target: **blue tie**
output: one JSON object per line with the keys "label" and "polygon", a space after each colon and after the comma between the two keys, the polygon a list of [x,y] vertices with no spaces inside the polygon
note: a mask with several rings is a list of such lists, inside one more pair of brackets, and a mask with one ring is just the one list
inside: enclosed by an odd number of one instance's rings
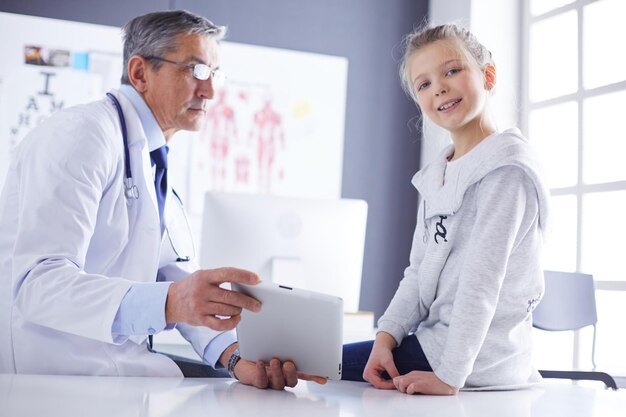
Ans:
{"label": "blue tie", "polygon": [[164,221],[163,216],[165,200],[167,192],[167,155],[169,150],[168,146],[164,145],[150,152],[152,166],[156,165],[155,174],[155,188],[160,220],[161,232],[164,230]]}

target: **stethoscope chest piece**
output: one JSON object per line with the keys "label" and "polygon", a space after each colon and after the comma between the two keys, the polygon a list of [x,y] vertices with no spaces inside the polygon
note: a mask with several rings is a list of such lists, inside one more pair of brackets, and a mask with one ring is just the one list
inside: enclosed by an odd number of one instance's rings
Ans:
{"label": "stethoscope chest piece", "polygon": [[[187,234],[184,238],[178,233],[172,234],[170,228],[166,226],[165,231],[169,239],[172,249],[176,255],[175,262],[188,262],[195,257],[195,248],[190,226],[184,208],[183,210],[182,201],[174,189],[170,189],[177,203],[172,206],[180,208],[180,215],[172,217],[180,219],[184,219],[184,223],[174,229],[181,229],[186,228]],[[124,192],[127,206],[132,206],[134,200],[139,199],[139,193],[137,185],[133,181],[130,162],[130,156],[126,123],[121,106],[117,98],[110,93],[107,93],[117,111],[119,117],[124,149],[125,174],[124,183]],[[177,234],[179,238],[176,238]]]}
{"label": "stethoscope chest piece", "polygon": [[120,121],[123,141],[125,165],[124,193],[127,200],[127,205],[132,205],[132,200],[140,198],[137,186],[133,183],[130,161],[128,142],[128,138],[126,124],[122,109],[120,104],[116,97],[110,93],[105,94],[111,99],[117,111]]}
{"label": "stethoscope chest piece", "polygon": [[131,204],[133,199],[137,199],[139,198],[139,194],[138,189],[136,185],[132,183],[132,179],[130,178],[126,178],[125,181],[125,195],[127,199],[127,203],[130,207]]}

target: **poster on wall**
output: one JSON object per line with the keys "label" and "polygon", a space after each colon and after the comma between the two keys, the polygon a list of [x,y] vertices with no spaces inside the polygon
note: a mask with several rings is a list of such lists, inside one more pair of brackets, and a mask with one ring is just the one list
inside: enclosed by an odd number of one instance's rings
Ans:
{"label": "poster on wall", "polygon": [[172,152],[184,150],[187,158],[177,158],[188,165],[188,177],[187,207],[194,216],[202,211],[204,192],[210,190],[308,197],[337,198],[341,195],[344,126],[347,77],[347,62],[345,58],[271,48],[223,42],[220,66],[228,76],[228,83],[217,91],[208,108],[205,126],[200,132],[182,132],[173,141]]}
{"label": "poster on wall", "polygon": [[[70,69],[56,69],[50,70],[26,66],[17,71],[9,72],[3,77],[3,84],[2,93],[4,97],[11,97],[11,100],[4,100],[1,112],[3,120],[2,126],[8,127],[7,148],[6,156],[10,158],[16,146],[27,133],[54,112],[69,106],[90,101],[102,90],[100,76],[83,71],[78,71]],[[75,88],[77,82],[83,88]]]}
{"label": "poster on wall", "polygon": [[[170,144],[170,179],[185,202],[197,229],[203,208],[204,194],[207,190],[328,198],[340,198],[341,187],[347,70],[346,58],[226,42],[221,43],[221,67],[229,77],[226,85],[218,90],[208,106],[206,122],[200,132],[177,132]],[[0,31],[4,40],[0,45],[0,146],[0,184],[4,181],[12,153],[23,137],[34,127],[55,111],[75,105],[103,98],[107,90],[118,86],[122,67],[122,44],[120,28],[5,13],[0,13]]]}
{"label": "poster on wall", "polygon": [[0,44],[0,136],[0,184],[3,184],[11,157],[17,145],[27,133],[54,112],[64,108],[98,99],[109,89],[118,85],[122,67],[121,48],[121,33],[119,28],[5,13],[0,12],[0,35],[3,40]]}

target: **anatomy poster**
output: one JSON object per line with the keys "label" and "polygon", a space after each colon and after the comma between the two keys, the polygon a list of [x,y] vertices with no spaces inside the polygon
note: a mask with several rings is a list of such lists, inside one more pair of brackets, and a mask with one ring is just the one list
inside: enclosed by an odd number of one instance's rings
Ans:
{"label": "anatomy poster", "polygon": [[[170,143],[170,180],[179,192],[196,223],[201,217],[205,192],[209,190],[315,197],[338,198],[341,192],[347,63],[346,58],[225,42],[221,43],[221,67],[228,76],[227,85],[217,90],[208,107],[205,126],[200,132],[179,132]],[[122,44],[120,28],[5,13],[0,13],[1,56],[0,65],[0,185],[4,180],[13,150],[28,131],[54,112],[67,107],[103,98],[106,91],[119,85],[122,66]]]}
{"label": "anatomy poster", "polygon": [[178,159],[189,167],[187,202],[190,213],[197,214],[202,211],[204,192],[208,190],[329,198],[340,198],[341,192],[347,63],[345,58],[224,42],[222,46],[221,67],[229,77],[226,85],[218,90],[209,106],[205,127],[199,132],[178,134],[172,147]]}

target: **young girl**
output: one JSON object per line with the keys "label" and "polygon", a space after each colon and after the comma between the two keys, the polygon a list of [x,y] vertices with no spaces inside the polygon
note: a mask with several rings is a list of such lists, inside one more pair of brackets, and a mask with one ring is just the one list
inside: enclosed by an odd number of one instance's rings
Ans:
{"label": "young girl", "polygon": [[498,131],[487,110],[488,98],[496,83],[496,70],[489,51],[467,30],[453,24],[424,28],[409,35],[401,70],[402,85],[418,105],[423,115],[450,133],[452,143],[439,157],[416,174],[412,181],[422,198],[408,267],[392,301],[379,321],[376,340],[344,346],[343,379],[366,380],[377,388],[398,390],[408,394],[455,394],[460,389],[511,389],[539,381],[541,376],[531,367],[531,313],[544,291],[540,254],[547,217],[548,194],[534,156],[526,140],[517,129]]}

